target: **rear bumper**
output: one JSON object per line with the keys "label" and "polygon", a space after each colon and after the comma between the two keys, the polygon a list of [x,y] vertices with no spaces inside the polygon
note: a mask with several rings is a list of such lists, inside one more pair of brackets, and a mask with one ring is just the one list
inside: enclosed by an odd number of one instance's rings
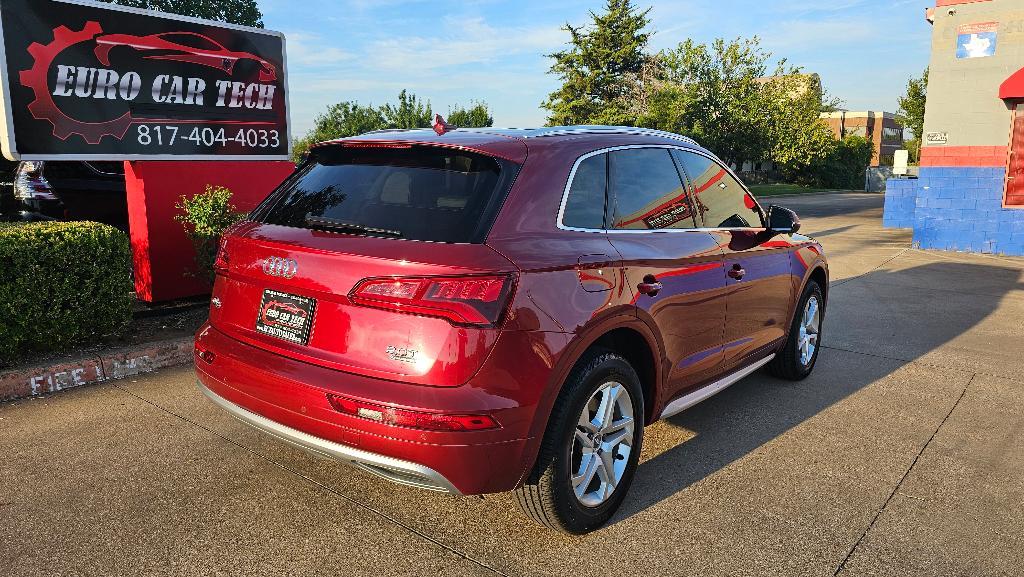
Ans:
{"label": "rear bumper", "polygon": [[250,411],[221,397],[199,382],[199,388],[209,399],[239,420],[267,434],[322,456],[336,459],[397,483],[413,486],[419,488],[461,495],[460,491],[442,475],[426,466],[358,449],[316,437],[307,433],[291,428]]}
{"label": "rear bumper", "polygon": [[[474,381],[458,387],[431,387],[368,377],[301,362],[241,342],[207,325],[196,335],[196,350],[213,353],[212,361],[195,356],[197,378],[208,396],[217,404],[245,422],[280,439],[403,484],[464,495],[506,492],[519,485],[536,457],[537,439],[530,429],[539,413],[536,397],[541,391],[523,387],[522,381],[510,379],[513,371],[484,368]],[[496,429],[456,432],[430,431],[392,426],[337,412],[328,402],[329,393],[381,405],[454,414],[489,414],[501,425]],[[499,366],[523,365],[532,341],[515,338],[511,342],[522,346],[505,347]]]}

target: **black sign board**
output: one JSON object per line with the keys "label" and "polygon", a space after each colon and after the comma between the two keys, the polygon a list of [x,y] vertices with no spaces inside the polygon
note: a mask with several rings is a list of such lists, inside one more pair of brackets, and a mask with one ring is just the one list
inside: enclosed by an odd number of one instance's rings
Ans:
{"label": "black sign board", "polygon": [[12,160],[81,159],[133,160],[146,159],[185,160],[281,160],[289,158],[290,147],[284,37],[281,33],[111,5],[77,0],[0,0],[0,55],[2,107],[0,138],[4,156]]}

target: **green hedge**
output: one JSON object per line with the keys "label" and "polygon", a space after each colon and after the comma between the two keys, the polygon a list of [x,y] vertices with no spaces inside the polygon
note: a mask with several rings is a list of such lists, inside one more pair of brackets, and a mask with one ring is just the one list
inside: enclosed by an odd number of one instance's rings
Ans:
{"label": "green hedge", "polygon": [[122,333],[131,319],[132,296],[130,247],[126,234],[108,225],[89,222],[40,222],[20,224],[0,224],[0,365],[10,364],[27,351],[59,351],[76,344]]}

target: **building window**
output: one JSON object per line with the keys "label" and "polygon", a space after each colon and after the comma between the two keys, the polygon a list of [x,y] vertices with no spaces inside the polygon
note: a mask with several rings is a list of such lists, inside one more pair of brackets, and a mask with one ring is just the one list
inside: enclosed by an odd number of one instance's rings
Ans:
{"label": "building window", "polygon": [[903,141],[903,133],[902,129],[893,127],[883,127],[883,142],[888,143],[894,143],[901,144]]}
{"label": "building window", "polygon": [[1007,170],[1007,176],[1004,199],[1004,206],[1024,208],[1024,111],[1015,105],[1013,116],[1012,136],[1010,146],[1011,146]]}

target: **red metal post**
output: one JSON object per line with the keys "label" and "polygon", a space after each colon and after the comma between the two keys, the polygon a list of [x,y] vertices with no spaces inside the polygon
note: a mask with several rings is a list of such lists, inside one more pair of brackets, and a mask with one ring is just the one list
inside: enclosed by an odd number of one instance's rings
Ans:
{"label": "red metal post", "polygon": [[173,161],[139,161],[125,163],[131,243],[134,263],[136,293],[139,299],[148,302],[159,302],[205,294],[210,290],[203,281],[195,276],[194,251],[181,223],[173,219],[178,211],[174,207],[182,195],[190,196],[203,192],[207,184],[227,187],[233,192],[232,201],[240,211],[250,211],[294,170],[294,165],[286,161],[219,161],[197,162]]}

